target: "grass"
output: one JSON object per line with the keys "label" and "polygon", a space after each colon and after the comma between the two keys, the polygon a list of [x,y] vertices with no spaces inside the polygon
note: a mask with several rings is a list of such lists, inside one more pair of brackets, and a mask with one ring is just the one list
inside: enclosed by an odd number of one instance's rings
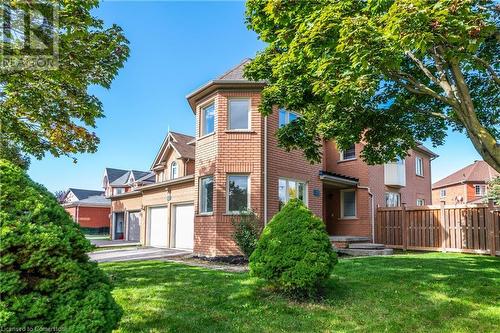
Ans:
{"label": "grass", "polygon": [[113,293],[117,301],[125,311],[118,332],[388,332],[499,332],[500,314],[500,259],[491,257],[471,255],[433,253],[400,255],[389,257],[373,257],[354,259],[342,259],[335,268],[322,301],[297,303],[279,295],[272,294],[263,287],[261,282],[245,273],[228,273],[171,263],[150,261],[100,264],[110,275],[115,285]]}

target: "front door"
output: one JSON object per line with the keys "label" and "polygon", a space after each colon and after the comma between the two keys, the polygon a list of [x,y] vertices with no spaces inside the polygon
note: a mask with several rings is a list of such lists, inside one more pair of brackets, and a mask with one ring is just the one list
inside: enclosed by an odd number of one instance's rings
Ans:
{"label": "front door", "polygon": [[118,212],[120,213],[115,213],[115,217],[114,219],[115,223],[114,230],[114,239],[116,240],[120,240],[124,239],[124,213],[122,212]]}
{"label": "front door", "polygon": [[136,212],[129,212],[128,219],[128,240],[133,241],[139,241],[140,239],[140,212],[138,211]]}

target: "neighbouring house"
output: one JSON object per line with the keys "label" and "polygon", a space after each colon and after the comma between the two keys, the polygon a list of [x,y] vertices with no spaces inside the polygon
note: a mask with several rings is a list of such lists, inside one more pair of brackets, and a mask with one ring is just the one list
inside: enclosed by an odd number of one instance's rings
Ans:
{"label": "neighbouring house", "polygon": [[104,191],[69,188],[66,192],[62,200],[62,205],[67,212],[71,215],[75,222],[79,224],[84,233],[95,234],[109,234],[109,222],[111,201],[104,196]]}
{"label": "neighbouring house", "polygon": [[227,72],[186,96],[195,120],[195,137],[172,132],[168,133],[151,167],[156,182],[112,195],[112,229],[116,230],[118,224],[137,231],[126,231],[125,238],[136,237],[145,245],[193,249],[197,255],[220,256],[237,254],[238,250],[232,238],[232,220],[243,210],[253,210],[266,224],[290,198],[299,198],[318,216],[323,219],[330,235],[342,235],[372,237],[376,206],[426,205],[431,203],[431,160],[437,156],[422,145],[410,152],[407,159],[383,165],[369,166],[359,158],[363,144],[357,144],[345,151],[339,151],[333,142],[324,142],[323,162],[311,165],[300,151],[287,152],[279,147],[275,134],[277,130],[298,117],[296,113],[277,107],[271,115],[264,117],[258,111],[264,82],[248,81],[243,76],[243,69],[248,59]]}
{"label": "neighbouring house", "polygon": [[490,166],[485,161],[479,160],[461,169],[438,181],[432,185],[433,204],[439,204],[443,202],[446,204],[457,204],[484,203],[488,190],[488,182],[493,179],[500,176],[498,172]]}
{"label": "neighbouring house", "polygon": [[105,190],[105,195],[108,197],[114,195],[123,193],[128,192],[139,186],[150,184],[155,182],[155,177],[154,173],[146,171],[128,170],[109,168],[105,168],[105,171],[103,179],[103,187]]}

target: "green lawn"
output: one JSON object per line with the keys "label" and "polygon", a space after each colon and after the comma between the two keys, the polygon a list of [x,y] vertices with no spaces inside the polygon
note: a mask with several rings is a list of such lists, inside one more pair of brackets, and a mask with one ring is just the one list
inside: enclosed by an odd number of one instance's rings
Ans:
{"label": "green lawn", "polygon": [[301,303],[293,302],[281,296],[274,295],[263,288],[260,282],[244,273],[228,273],[170,263],[149,261],[106,264],[100,264],[111,276],[115,284],[114,296],[125,311],[118,332],[354,332],[500,332],[500,259],[485,256],[431,253],[341,260],[335,269],[323,301]]}

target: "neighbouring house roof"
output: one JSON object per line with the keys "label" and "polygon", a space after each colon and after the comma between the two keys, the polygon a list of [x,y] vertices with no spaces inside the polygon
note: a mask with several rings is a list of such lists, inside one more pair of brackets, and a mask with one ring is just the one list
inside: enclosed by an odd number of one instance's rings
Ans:
{"label": "neighbouring house roof", "polygon": [[88,198],[92,196],[97,196],[104,195],[104,191],[96,190],[79,189],[73,188],[69,188],[68,191],[72,192],[77,199],[79,200],[83,200]]}
{"label": "neighbouring house roof", "polygon": [[74,200],[63,203],[63,206],[67,207],[76,206],[109,206],[111,201],[105,197],[104,191],[92,190],[81,189],[69,188],[66,196],[71,192],[77,200]]}
{"label": "neighbouring house roof", "polygon": [[158,165],[162,162],[163,158],[168,147],[172,147],[179,155],[182,158],[195,160],[195,138],[192,136],[180,133],[170,131],[167,134],[161,145],[159,150],[152,164],[151,169],[155,168]]}
{"label": "neighbouring house roof", "polygon": [[500,174],[490,166],[484,161],[479,160],[461,169],[438,181],[432,185],[433,189],[466,182],[471,183],[475,182],[482,183],[489,181],[499,176]]}
{"label": "neighbouring house roof", "polygon": [[[114,169],[106,168],[106,172],[108,176],[109,184],[114,187],[118,186],[122,186],[129,185],[129,178],[132,176],[133,181],[138,181],[143,179],[148,179],[155,174],[149,171],[129,170]],[[112,170],[113,180],[110,179],[109,174],[109,170]],[[119,170],[122,173],[119,176]]]}
{"label": "neighbouring house roof", "polygon": [[266,83],[266,81],[252,81],[247,79],[243,76],[244,68],[252,59],[246,58],[237,65],[215,79],[208,82],[188,95],[186,97],[194,113],[196,110],[196,104],[200,99],[216,90],[220,88],[236,88],[244,85],[248,88],[262,88]]}
{"label": "neighbouring house roof", "polygon": [[129,172],[128,170],[119,169],[111,168],[105,168],[105,173],[108,179],[108,182],[111,183]]}

